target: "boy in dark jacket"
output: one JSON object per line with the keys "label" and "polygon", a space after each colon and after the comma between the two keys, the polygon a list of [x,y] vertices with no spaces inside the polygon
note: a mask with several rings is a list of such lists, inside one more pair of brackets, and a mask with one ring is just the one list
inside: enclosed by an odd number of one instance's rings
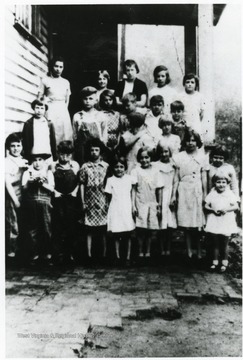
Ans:
{"label": "boy in dark jacket", "polygon": [[54,124],[53,126],[52,122],[46,119],[45,114],[48,108],[48,104],[45,104],[44,99],[37,99],[32,102],[31,106],[34,111],[34,114],[24,125],[22,134],[23,138],[23,146],[24,156],[29,162],[31,157],[31,153],[43,153],[52,155],[54,162],[57,158],[56,149],[56,142]]}

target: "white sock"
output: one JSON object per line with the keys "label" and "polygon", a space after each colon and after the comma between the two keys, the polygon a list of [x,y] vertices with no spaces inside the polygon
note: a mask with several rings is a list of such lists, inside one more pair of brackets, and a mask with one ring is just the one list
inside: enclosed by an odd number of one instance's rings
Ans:
{"label": "white sock", "polygon": [[222,265],[226,267],[228,266],[228,260],[222,260]]}

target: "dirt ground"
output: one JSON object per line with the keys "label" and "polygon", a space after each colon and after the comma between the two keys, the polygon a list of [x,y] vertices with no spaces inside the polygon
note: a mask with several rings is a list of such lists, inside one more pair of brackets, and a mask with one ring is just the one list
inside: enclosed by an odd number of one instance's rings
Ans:
{"label": "dirt ground", "polygon": [[116,330],[103,327],[96,327],[90,330],[87,340],[80,357],[91,357],[95,358],[110,357],[240,357],[242,353],[241,309],[241,306],[237,304],[223,305],[213,304],[181,303],[180,306],[182,317],[171,321],[159,318],[149,319],[145,319],[142,321],[127,320],[123,322],[123,330]]}
{"label": "dirt ground", "polygon": [[[188,302],[180,302],[180,309],[181,317],[170,321],[159,318],[145,319],[136,321],[127,319],[123,321],[123,330],[116,330],[103,327],[97,327],[90,329],[84,346],[79,356],[84,357],[102,358],[103,357],[218,357],[242,357],[242,308],[240,304],[232,303],[229,304]],[[236,282],[238,286],[242,283],[242,240],[241,236],[236,236],[231,240],[229,250],[229,277]]]}

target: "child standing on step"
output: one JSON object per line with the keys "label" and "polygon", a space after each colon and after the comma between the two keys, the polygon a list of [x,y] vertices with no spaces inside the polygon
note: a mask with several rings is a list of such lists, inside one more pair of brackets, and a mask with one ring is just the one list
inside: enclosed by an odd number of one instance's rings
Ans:
{"label": "child standing on step", "polygon": [[213,249],[213,259],[211,267],[211,270],[215,270],[219,264],[219,258],[221,258],[221,264],[220,271],[222,272],[226,271],[228,264],[228,245],[230,236],[234,233],[237,233],[237,228],[235,214],[234,212],[238,209],[238,199],[233,192],[229,189],[230,178],[226,173],[218,170],[212,179],[213,185],[214,185],[212,189],[205,199],[205,208],[208,212],[205,230],[208,234],[209,239],[212,241]]}
{"label": "child standing on step", "polygon": [[81,199],[85,217],[84,221],[87,233],[87,244],[88,258],[91,259],[92,255],[92,240],[95,234],[99,234],[102,238],[103,244],[103,257],[106,257],[106,235],[107,213],[107,207],[106,196],[104,191],[106,178],[107,176],[108,164],[102,160],[101,156],[104,146],[102,142],[98,139],[92,139],[87,144],[87,152],[89,155],[90,160],[82,165],[80,172],[81,194]]}
{"label": "child standing on step", "polygon": [[[136,168],[132,170],[131,175],[135,180],[136,184],[134,188],[134,194],[133,198],[134,204],[134,216],[136,216],[136,226],[138,235],[139,255],[140,258],[144,256],[148,258],[150,257],[151,242],[156,236],[156,230],[159,230],[159,224],[161,220],[161,194],[164,183],[162,179],[159,175],[159,172],[156,166],[151,164],[152,152],[150,148],[146,146],[139,148],[137,155],[137,159],[140,164]],[[146,248],[144,253],[144,244]]]}
{"label": "child standing on step", "polygon": [[118,261],[121,259],[120,246],[121,242],[123,243],[127,242],[127,250],[126,259],[128,263],[130,261],[131,247],[131,236],[132,232],[135,228],[135,223],[133,219],[132,210],[132,189],[135,183],[132,177],[125,173],[127,169],[127,163],[125,157],[115,157],[112,165],[113,171],[113,177],[108,178],[105,190],[106,194],[107,194],[109,203],[108,218],[107,222],[108,226],[108,231],[110,231],[115,242],[116,258]]}

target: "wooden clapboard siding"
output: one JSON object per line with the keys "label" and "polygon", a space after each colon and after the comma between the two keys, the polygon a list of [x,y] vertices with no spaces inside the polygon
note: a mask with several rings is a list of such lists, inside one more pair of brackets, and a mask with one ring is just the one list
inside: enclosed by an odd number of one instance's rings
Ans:
{"label": "wooden clapboard siding", "polygon": [[[15,6],[10,4],[5,7],[5,34],[6,38],[5,45],[5,132],[6,136],[13,131],[22,131],[23,125],[26,120],[30,118],[33,112],[31,108],[32,101],[36,98],[41,78],[46,75],[48,68],[48,23],[45,17],[45,12],[40,9],[41,18],[38,38],[42,43],[42,48],[37,47],[14,28],[15,18]],[[38,28],[34,28],[37,32]],[[38,14],[35,14],[36,19]]]}

